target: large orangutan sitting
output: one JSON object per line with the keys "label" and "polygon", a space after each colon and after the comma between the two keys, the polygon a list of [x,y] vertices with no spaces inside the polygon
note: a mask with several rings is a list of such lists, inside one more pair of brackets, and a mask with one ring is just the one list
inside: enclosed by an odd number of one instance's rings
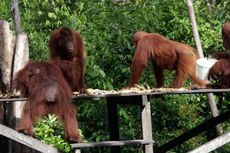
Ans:
{"label": "large orangutan sitting", "polygon": [[72,91],[64,78],[60,69],[55,65],[49,62],[29,62],[26,66],[17,73],[14,79],[14,88],[20,91],[26,96],[28,96],[28,100],[24,106],[21,119],[16,129],[26,134],[33,136],[34,134],[33,130],[33,126],[36,120],[43,117],[48,114],[54,114],[58,116],[63,123],[65,131],[64,131],[66,139],[70,141],[75,141],[80,142],[81,140],[80,136],[78,132],[78,126],[76,118],[76,111],[74,107],[71,102]]}
{"label": "large orangutan sitting", "polygon": [[176,71],[175,77],[171,86],[174,88],[178,88],[182,87],[186,79],[189,78],[196,84],[196,87],[203,88],[206,86],[206,82],[196,77],[195,66],[195,62],[198,57],[196,51],[192,47],[185,44],[170,40],[164,37],[157,33],[149,33],[140,31],[134,34],[134,43],[136,50],[135,54],[132,60],[131,69],[131,80],[128,87],[132,87],[138,83],[140,76],[143,71],[147,66],[148,60],[152,61],[153,68],[153,72],[156,79],[157,87],[162,87],[164,84],[164,80],[165,80],[163,72],[165,69],[172,70]]}
{"label": "large orangutan sitting", "polygon": [[79,33],[69,28],[68,28],[62,27],[64,28],[57,29],[53,31],[50,37],[49,43],[50,55],[50,59],[57,59],[66,60],[74,62],[77,67],[78,67],[80,76],[80,85],[79,83],[80,89],[77,91],[84,92],[85,90],[85,60],[86,56],[84,47],[83,40]]}

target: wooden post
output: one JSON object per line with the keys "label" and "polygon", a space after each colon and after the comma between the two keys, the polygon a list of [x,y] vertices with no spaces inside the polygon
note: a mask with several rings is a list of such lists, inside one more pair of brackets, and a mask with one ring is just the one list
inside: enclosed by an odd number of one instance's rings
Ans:
{"label": "wooden post", "polygon": [[[11,90],[12,88],[12,81],[15,75],[25,64],[29,59],[29,56],[28,39],[26,35],[27,34],[22,33],[22,29],[21,29],[19,8],[18,4],[18,0],[12,0],[11,3],[11,10],[15,25],[16,33],[16,42],[12,64],[11,79]],[[24,102],[19,102],[11,103],[9,109],[9,116],[10,116],[8,125],[13,128],[17,127],[16,126],[16,125],[21,117],[21,113],[23,109],[25,102],[23,101]],[[13,142],[11,142],[10,145],[9,150],[10,148],[9,152],[18,152],[22,151],[27,152],[32,152],[32,150],[31,150]]]}
{"label": "wooden post", "polygon": [[204,56],[201,43],[200,41],[199,32],[198,32],[196,20],[194,11],[193,7],[192,2],[191,0],[187,0],[187,4],[189,12],[190,19],[192,27],[193,35],[195,41],[196,47],[198,51],[199,55],[199,57],[204,57]]}
{"label": "wooden post", "polygon": [[[196,22],[195,15],[192,2],[191,0],[187,0],[187,4],[189,12],[190,19],[192,24],[192,28],[194,39],[195,39],[196,47],[198,51],[200,58],[204,57],[204,56],[200,40],[198,31]],[[211,110],[212,116],[215,117],[219,115],[219,113],[216,103],[214,99],[214,95],[211,93],[210,93],[206,95],[208,95],[208,97],[209,105]],[[217,125],[216,128],[217,135],[221,135],[223,132],[223,128],[222,130],[221,125]]]}
{"label": "wooden post", "polygon": [[[9,27],[9,23],[7,21],[1,20],[0,21],[0,85],[1,91],[0,89],[0,94],[5,94],[9,92],[10,91],[10,87],[12,66],[12,62],[14,51],[15,42],[15,38],[12,33]],[[0,103],[0,123],[7,124],[8,120],[6,119],[8,118],[6,114],[8,105],[5,103]],[[3,152],[8,152],[8,140],[3,137],[1,137],[0,140],[0,144],[1,146],[5,146],[4,148],[0,149]]]}
{"label": "wooden post", "polygon": [[[153,141],[152,136],[152,128],[151,111],[151,107],[150,103],[147,98],[147,95],[140,95],[138,96],[133,96],[116,98],[114,97],[107,98],[108,111],[109,119],[110,139],[111,140],[119,140],[119,132],[118,119],[117,108],[117,104],[129,104],[138,105],[141,110],[141,116],[142,132],[143,140],[146,141]],[[144,144],[143,152],[146,153],[153,153],[153,144],[151,143],[147,144]],[[111,151],[113,152],[111,153],[117,153],[121,152],[121,148],[116,146],[117,147],[113,146]]]}
{"label": "wooden post", "polygon": [[20,18],[19,7],[18,0],[12,0],[11,3],[11,10],[14,20],[16,32],[16,36],[17,35],[22,32],[21,27],[21,22]]}
{"label": "wooden post", "polygon": [[10,91],[10,87],[12,66],[12,61],[14,52],[15,42],[15,38],[12,33],[9,27],[9,23],[8,22],[4,20],[0,20],[0,55],[1,53],[0,60],[0,83],[1,93],[5,94],[9,92]]}
{"label": "wooden post", "polygon": [[[142,123],[142,130],[143,140],[153,140],[152,135],[152,128],[151,111],[151,106],[149,101],[148,103],[147,95],[142,95],[142,108],[143,106],[141,115]],[[144,145],[144,153],[153,153],[153,144],[151,143],[152,144]]]}
{"label": "wooden post", "polygon": [[[0,135],[2,135],[15,141],[29,147],[41,152],[46,153],[58,153],[58,150],[55,148],[46,144],[45,144],[42,142],[29,136],[25,135],[21,133],[19,133],[16,131],[1,124],[0,125]],[[1,150],[0,150],[1,152],[3,151]]]}
{"label": "wooden post", "polygon": [[[110,140],[118,140],[120,139],[119,134],[118,118],[117,109],[117,104],[114,99],[117,99],[115,98],[107,98],[107,104],[108,116],[109,130],[110,128],[109,132],[110,136]],[[121,152],[121,148],[118,146],[114,146],[116,147],[111,147],[111,153],[119,153]]]}
{"label": "wooden post", "polygon": [[197,148],[187,153],[199,153],[210,152],[228,143],[230,143],[230,132],[227,133],[216,138],[212,140]]}
{"label": "wooden post", "polygon": [[[29,54],[28,39],[26,35],[27,34],[22,33],[20,22],[20,16],[19,11],[18,0],[12,0],[12,5],[11,9],[14,20],[16,32],[16,44],[15,48],[14,53],[12,64],[11,79],[11,87],[12,85],[12,81],[16,73],[28,62],[29,58]],[[21,118],[21,112],[23,108],[23,106],[25,102],[15,102],[13,105],[12,112],[11,112],[13,115],[12,121],[16,119],[16,120],[20,118]],[[15,123],[14,121],[12,127],[15,127]]]}

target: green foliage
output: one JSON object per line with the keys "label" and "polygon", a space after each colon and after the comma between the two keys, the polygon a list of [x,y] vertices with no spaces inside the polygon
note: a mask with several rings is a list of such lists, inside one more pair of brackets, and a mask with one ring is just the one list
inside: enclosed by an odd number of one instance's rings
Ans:
{"label": "green foliage", "polygon": [[10,21],[7,19],[10,19],[10,14],[11,16],[10,11],[10,1],[1,1],[0,6],[0,19],[5,19],[6,21],[6,18],[8,22]]}
{"label": "green foliage", "polygon": [[57,148],[62,151],[67,153],[70,152],[71,149],[69,144],[64,139],[64,130],[63,126],[56,116],[54,115],[49,115],[43,119],[39,120],[35,125],[34,129],[35,133],[35,138],[36,138],[43,141],[44,143],[49,144]]}
{"label": "green foliage", "polygon": [[[187,7],[185,1],[179,0],[128,0],[124,2],[115,3],[110,0],[79,0],[75,1],[71,0],[20,0],[20,10],[22,22],[22,27],[29,37],[30,57],[33,60],[44,60],[48,58],[48,43],[50,32],[57,28],[64,26],[70,27],[80,32],[84,40],[87,56],[86,82],[88,87],[92,88],[107,89],[119,89],[127,86],[129,79],[129,67],[134,51],[132,40],[132,36],[134,32],[141,30],[149,32],[157,32],[171,39],[191,45],[195,47]],[[167,96],[158,98],[152,100],[153,124],[153,136],[156,142],[155,147],[159,146],[171,139],[203,122],[206,118],[210,117],[210,113],[206,95],[198,95],[178,96]],[[209,12],[208,8],[204,0],[194,0],[193,2],[196,15],[196,19],[204,53],[206,57],[216,51],[223,50],[221,35],[221,28],[224,22],[230,20],[230,2],[222,0],[216,5],[212,5],[212,12]],[[93,141],[97,141],[108,140],[107,118],[106,106],[104,100],[94,102],[82,101],[77,101],[79,125],[88,140]],[[121,105],[119,107],[119,121],[121,124],[121,137],[125,139],[139,138],[141,132],[139,122],[139,112],[136,107],[126,106]],[[204,133],[188,141],[182,145],[172,150],[172,152],[186,152],[213,137],[213,131]],[[155,84],[150,65],[139,80],[141,85],[153,87]],[[4,0],[0,4],[0,17],[11,22],[10,11],[10,5],[8,0]],[[229,109],[229,99],[227,95],[223,95],[227,97],[222,101],[222,95],[215,95],[218,102],[218,107],[223,111]],[[103,147],[98,149],[86,149],[85,152],[98,153],[110,152],[108,148]],[[173,78],[173,73],[166,72],[166,85],[170,84]],[[137,148],[132,148],[126,147],[123,152],[142,152]],[[229,145],[216,151],[220,153],[229,151]],[[229,123],[223,123],[224,129],[229,130]],[[48,127],[41,127],[40,130],[46,129]],[[189,81],[185,85],[192,85]]]}
{"label": "green foliage", "polygon": [[[48,50],[47,46],[50,32],[56,28],[67,26],[75,29],[80,32],[84,39],[87,55],[87,70],[86,78],[88,86],[93,88],[108,89],[118,89],[127,85],[129,78],[129,67],[134,51],[132,40],[132,35],[135,31],[142,30],[149,32],[157,32],[172,39],[189,44],[194,45],[190,23],[186,4],[180,0],[167,0],[145,1],[141,0],[135,1],[128,1],[124,3],[114,3],[110,0],[100,1],[91,1],[81,0],[74,2],[70,0],[64,1],[63,0],[53,1],[21,0],[20,5],[22,19],[22,23],[25,31],[29,34],[30,46],[30,55],[31,59],[42,60],[47,59],[48,55]],[[219,10],[213,13],[209,13],[204,1],[198,0],[194,3],[197,16],[197,21],[203,46],[204,52],[206,56],[215,51],[222,50],[220,32],[220,28],[224,20],[220,21]],[[147,70],[139,82],[144,85],[149,84],[155,84],[151,76],[151,69]],[[225,3],[220,5],[228,6]]]}

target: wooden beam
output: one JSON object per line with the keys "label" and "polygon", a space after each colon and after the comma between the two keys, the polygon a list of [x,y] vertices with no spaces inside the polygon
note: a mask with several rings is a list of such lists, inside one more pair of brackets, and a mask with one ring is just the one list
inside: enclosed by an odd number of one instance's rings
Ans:
{"label": "wooden beam", "polygon": [[[187,4],[190,18],[191,21],[193,34],[196,45],[197,51],[198,49],[199,57],[202,58],[204,57],[203,49],[202,51],[202,46],[200,40],[198,29],[197,27],[195,13],[193,7],[192,0],[187,0]],[[214,97],[212,93],[207,94],[208,96],[209,105],[210,107],[212,116],[215,117],[219,115],[219,113]],[[223,132],[222,127],[221,129],[221,125],[217,125],[216,128],[217,135],[221,135]]]}
{"label": "wooden beam", "polygon": [[[133,98],[131,97],[133,96],[137,96],[146,95],[152,97],[156,96],[157,95],[164,95],[181,94],[197,94],[214,93],[223,93],[230,92],[230,89],[199,89],[197,90],[193,90],[175,91],[157,92],[153,92],[135,93],[119,93],[113,94],[95,95],[86,95],[88,94],[74,95],[73,94],[72,99],[90,99],[105,98],[115,98],[115,97],[119,98],[123,98],[127,97],[127,99]],[[11,96],[4,95],[0,95],[0,102],[6,102],[23,101],[27,101],[27,98],[25,97],[21,97],[18,95],[9,95]],[[138,104],[140,103],[136,103],[133,99],[131,102],[130,100],[126,103],[129,104]],[[125,99],[118,104],[126,104]],[[133,97],[134,99],[138,97]],[[116,102],[117,104],[117,101],[113,101]],[[117,100],[119,100],[118,98]]]}
{"label": "wooden beam", "polygon": [[78,148],[79,150],[79,148],[94,147],[109,146],[118,146],[133,145],[144,145],[151,144],[155,141],[147,140],[125,140],[121,141],[105,141],[99,142],[83,143],[78,143],[70,144],[71,148],[76,149],[74,148]]}
{"label": "wooden beam", "polygon": [[4,136],[8,138],[24,145],[41,152],[48,153],[58,153],[58,150],[55,148],[40,141],[31,137],[27,136],[12,129],[8,127],[1,124],[0,125],[0,135]]}
{"label": "wooden beam", "polygon": [[[116,98],[115,99],[111,98],[107,98],[107,104],[108,116],[109,130],[110,140],[120,140],[119,131],[119,123],[117,107]],[[121,153],[121,148],[116,146],[120,146],[118,145],[113,145],[116,147],[111,147],[111,153]]]}
{"label": "wooden beam", "polygon": [[[141,117],[142,127],[142,131],[143,139],[146,141],[153,140],[152,135],[152,123],[151,114],[152,116],[151,111],[151,106],[146,95],[143,95],[142,98],[142,110]],[[144,153],[153,153],[153,145],[154,144],[150,143],[147,145],[142,146],[144,147]]]}
{"label": "wooden beam", "polygon": [[199,153],[210,152],[230,142],[230,132],[227,133],[212,140],[208,142],[193,150],[187,153]]}
{"label": "wooden beam", "polygon": [[228,111],[223,113],[216,117],[211,118],[205,122],[192,129],[187,132],[182,134],[176,138],[166,143],[158,148],[154,150],[154,153],[162,153],[167,151],[183,143],[191,138],[192,138],[204,131],[209,129],[210,128],[214,127],[214,126],[227,120],[230,118],[230,110]]}

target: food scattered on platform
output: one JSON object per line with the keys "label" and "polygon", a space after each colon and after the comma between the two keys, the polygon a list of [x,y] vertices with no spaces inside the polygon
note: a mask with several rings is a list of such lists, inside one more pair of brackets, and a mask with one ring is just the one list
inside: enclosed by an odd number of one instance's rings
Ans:
{"label": "food scattered on platform", "polygon": [[[105,90],[95,89],[89,88],[87,89],[85,94],[88,95],[105,95],[120,94],[124,94],[141,93],[139,94],[144,93],[161,92],[170,92],[185,91],[190,89],[182,88],[155,88],[145,87],[137,85],[135,87],[131,88],[127,89],[129,88],[124,88],[120,90]],[[73,92],[73,95],[79,96],[81,94],[78,92]]]}

